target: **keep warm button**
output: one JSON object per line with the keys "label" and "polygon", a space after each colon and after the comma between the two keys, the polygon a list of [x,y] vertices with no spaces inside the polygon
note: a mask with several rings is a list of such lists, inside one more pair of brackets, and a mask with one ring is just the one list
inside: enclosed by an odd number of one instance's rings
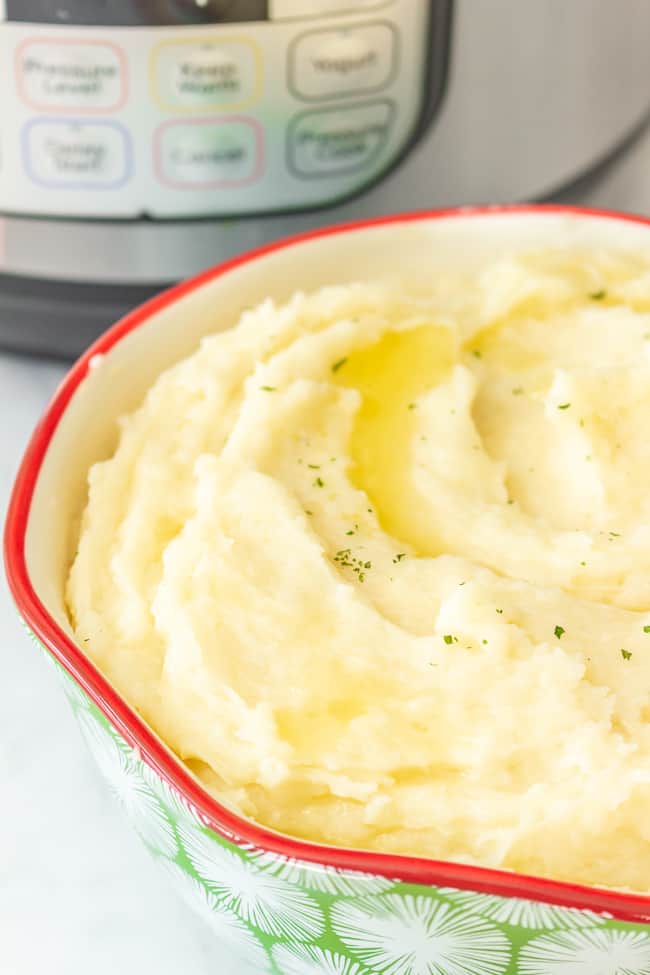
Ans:
{"label": "keep warm button", "polygon": [[366,104],[313,111],[297,116],[290,125],[288,137],[288,159],[290,167],[298,177],[312,178],[345,174],[371,166],[380,154],[389,137],[394,115],[393,105],[387,99]]}
{"label": "keep warm button", "polygon": [[166,40],[160,43],[153,52],[151,77],[154,97],[165,111],[181,112],[234,110],[257,100],[261,85],[261,57],[255,44],[243,39],[223,38],[219,42],[199,44]]}

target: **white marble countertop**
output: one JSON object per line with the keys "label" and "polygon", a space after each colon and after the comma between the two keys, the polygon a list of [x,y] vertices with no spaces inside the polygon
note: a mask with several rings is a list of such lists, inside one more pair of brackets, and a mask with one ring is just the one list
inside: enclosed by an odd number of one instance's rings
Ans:
{"label": "white marble countertop", "polygon": [[[0,972],[7,975],[116,975],[229,975],[210,934],[169,888],[104,786],[77,729],[56,678],[19,623],[3,577],[0,586],[0,792],[2,828],[0,832]],[[0,511],[4,512],[13,476],[26,441],[44,405],[65,370],[58,365],[0,355],[0,403],[3,419],[0,429]]]}
{"label": "white marble countertop", "polygon": [[[167,886],[103,786],[78,733],[55,678],[21,628],[2,577],[0,584],[0,791],[2,822],[0,833],[0,971],[9,975],[88,975],[150,975],[230,975],[210,935]],[[64,369],[60,365],[0,355],[0,515],[4,512],[11,483],[26,440]],[[650,214],[650,131],[613,170],[591,186],[582,188],[577,202]]]}

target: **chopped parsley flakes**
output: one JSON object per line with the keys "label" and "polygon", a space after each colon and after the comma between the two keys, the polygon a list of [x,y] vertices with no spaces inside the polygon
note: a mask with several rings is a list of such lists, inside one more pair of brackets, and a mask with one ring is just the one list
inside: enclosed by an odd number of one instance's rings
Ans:
{"label": "chopped parsley flakes", "polygon": [[341,368],[345,365],[348,360],[348,357],[343,357],[332,364],[331,369],[332,372],[335,373]]}
{"label": "chopped parsley flakes", "polygon": [[268,385],[262,385],[264,386],[260,386],[261,390],[269,392],[274,391],[276,391],[277,387]]}
{"label": "chopped parsley flakes", "polygon": [[571,405],[571,404],[572,403],[568,402],[567,403],[561,404],[556,407],[560,410],[564,410],[568,409]]}
{"label": "chopped parsley flakes", "polygon": [[604,289],[600,289],[589,294],[590,299],[598,301],[604,299],[606,296],[606,292]]}
{"label": "chopped parsley flakes", "polygon": [[645,625],[643,628],[643,632],[646,633],[650,633],[650,625]]}
{"label": "chopped parsley flakes", "polygon": [[457,643],[458,642],[458,638],[457,637],[450,634],[445,634],[443,637],[445,644],[449,645],[453,643]]}
{"label": "chopped parsley flakes", "polygon": [[370,560],[364,561],[356,557],[352,556],[350,548],[338,550],[334,557],[334,561],[341,565],[341,567],[350,567],[357,576],[359,582],[365,581],[365,570],[371,569],[372,565]]}
{"label": "chopped parsley flakes", "polygon": [[392,559],[393,563],[398,563],[402,561],[406,556],[406,553],[397,553],[395,557]]}
{"label": "chopped parsley flakes", "polygon": [[627,661],[632,657],[632,652],[625,649],[621,649],[620,652],[624,660]]}
{"label": "chopped parsley flakes", "polygon": [[313,486],[316,486],[320,488],[324,487],[324,482],[320,476],[319,476],[313,481]]}
{"label": "chopped parsley flakes", "polygon": [[562,626],[558,625],[556,625],[554,629],[554,633],[555,637],[559,640],[565,632],[565,630]]}

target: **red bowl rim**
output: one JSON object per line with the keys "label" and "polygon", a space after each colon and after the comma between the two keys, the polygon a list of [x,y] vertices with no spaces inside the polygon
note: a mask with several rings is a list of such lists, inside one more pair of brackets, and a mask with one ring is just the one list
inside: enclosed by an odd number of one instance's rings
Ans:
{"label": "red bowl rim", "polygon": [[226,808],[196,781],[182,763],[160,741],[55,621],[34,591],[27,569],[25,550],[26,532],[34,489],[48,446],[72,396],[91,368],[92,357],[106,354],[123,338],[175,301],[237,268],[272,253],[322,237],[382,226],[463,217],[516,214],[524,215],[557,214],[650,225],[650,218],[598,209],[556,205],[530,205],[526,204],[465,207],[390,215],[321,228],[264,245],[203,272],[159,294],[132,311],[101,335],[74,364],[59,386],[30,439],[15,480],[5,525],[4,554],[7,579],[17,608],[31,630],[118,731],[160,775],[195,807],[205,825],[235,844],[263,849],[284,858],[294,858],[335,868],[381,875],[408,883],[452,887],[507,897],[520,897],[567,907],[604,913],[623,921],[650,922],[650,897],[477,866],[416,857],[331,847],[282,835],[250,821]]}

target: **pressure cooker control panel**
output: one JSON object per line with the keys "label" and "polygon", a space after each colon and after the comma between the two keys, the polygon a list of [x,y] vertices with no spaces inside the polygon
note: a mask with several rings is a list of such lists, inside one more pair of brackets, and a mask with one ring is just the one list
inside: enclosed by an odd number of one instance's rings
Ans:
{"label": "pressure cooker control panel", "polygon": [[[430,46],[428,3],[403,0],[348,2],[344,0],[276,0],[270,3],[163,0],[153,4],[118,2],[103,4],[112,13],[95,26],[74,11],[92,7],[86,2],[58,3],[34,0],[7,0],[0,31],[0,212],[83,217],[176,217],[265,213],[325,205],[350,196],[390,166],[409,141],[422,111]],[[174,20],[169,11],[185,7],[193,16]],[[201,10],[213,13],[208,24],[200,20]]]}

